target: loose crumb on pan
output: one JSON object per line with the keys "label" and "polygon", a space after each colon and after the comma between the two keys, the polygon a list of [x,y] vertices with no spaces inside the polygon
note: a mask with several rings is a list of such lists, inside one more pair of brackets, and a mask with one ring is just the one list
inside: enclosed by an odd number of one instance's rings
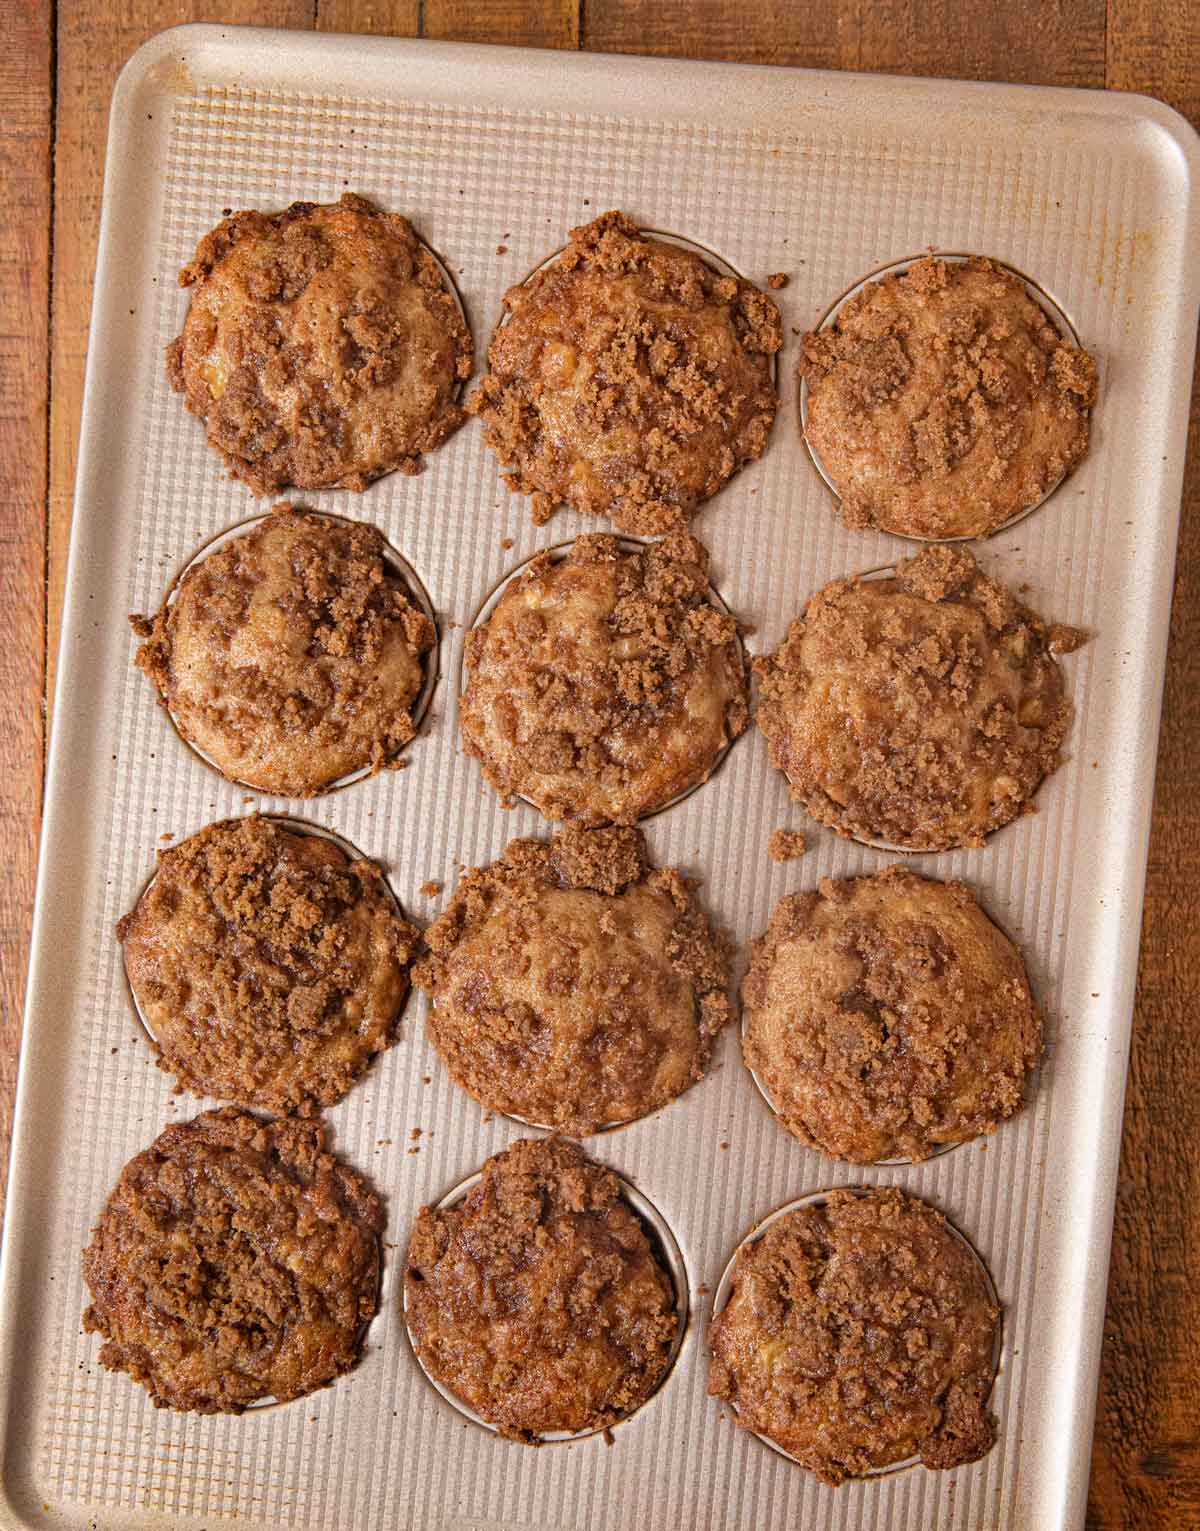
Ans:
{"label": "loose crumb on pan", "polygon": [[768,276],[767,281],[769,287],[775,290],[779,290],[785,288],[788,284],[790,279],[788,274],[783,272],[778,272]]}
{"label": "loose crumb on pan", "polygon": [[443,885],[440,881],[430,880],[421,885],[420,891],[423,896],[429,897],[433,897],[441,893]]}
{"label": "loose crumb on pan", "polygon": [[779,828],[774,831],[770,839],[768,850],[771,861],[779,863],[802,857],[808,848],[805,834],[791,829]]}

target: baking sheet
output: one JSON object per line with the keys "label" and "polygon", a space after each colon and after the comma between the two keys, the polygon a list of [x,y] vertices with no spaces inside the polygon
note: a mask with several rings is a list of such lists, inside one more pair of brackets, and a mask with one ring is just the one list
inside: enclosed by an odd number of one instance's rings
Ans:
{"label": "baking sheet", "polygon": [[[0,1519],[40,1527],[435,1527],[455,1531],[607,1531],[642,1527],[1075,1528],[1083,1519],[1197,306],[1196,138],[1178,116],[1147,98],[204,27],[168,31],[134,56],[114,103],[0,1296]],[[403,1334],[398,1267],[412,1216],[523,1131],[454,1090],[422,1033],[423,998],[410,1000],[400,1041],[331,1115],[337,1146],[388,1198],[384,1292],[362,1365],[327,1392],[233,1419],[156,1412],[141,1389],[97,1366],[98,1341],[82,1334],[79,1251],[121,1165],[170,1121],[202,1109],[157,1069],[128,1007],[113,926],[150,872],[157,844],[253,806],[181,745],[132,660],[126,612],[155,608],[173,572],[203,541],[262,507],[226,476],[165,380],[161,353],[186,311],[174,274],[224,209],[332,199],[349,187],[407,214],[454,272],[482,353],[506,287],[563,243],[567,228],[612,206],[704,245],[756,280],[785,270],[783,404],[767,453],[703,510],[694,528],[712,551],[714,583],[755,632],[750,649],[773,648],[809,594],[829,578],[890,563],[912,545],[843,529],[798,435],[794,337],[867,270],[931,246],[997,254],[1054,295],[1101,364],[1092,454],[1046,506],[984,546],[981,559],[1047,617],[1091,628],[1094,640],[1065,662],[1077,712],[1068,762],[1039,792],[1039,810],[975,850],[912,858],[921,872],[969,878],[989,912],[1020,940],[1048,1020],[1048,1055],[1029,1108],[990,1138],[915,1167],[851,1169],[804,1150],[774,1122],[726,1033],[706,1081],[654,1117],[588,1142],[664,1213],[683,1252],[693,1320],[669,1383],[615,1435],[529,1450],[493,1437],[448,1407],[421,1376]],[[942,1207],[984,1256],[1006,1309],[995,1449],[980,1463],[942,1475],[915,1469],[831,1491],[739,1429],[704,1391],[707,1295],[748,1227],[789,1199],[838,1184],[899,1183]],[[492,860],[511,836],[545,831],[528,806],[505,812],[456,747],[455,685],[465,624],[503,573],[541,546],[599,526],[569,512],[536,530],[470,421],[413,479],[394,476],[357,495],[308,494],[306,504],[373,521],[416,570],[440,615],[441,680],[409,767],[306,804],[256,797],[253,804],[330,827],[382,862],[409,916],[427,920],[443,905],[458,867]],[[742,940],[762,929],[781,894],[893,860],[804,821],[751,731],[709,784],[646,825],[653,857],[703,876],[703,901]],[[769,833],[784,824],[809,833],[809,855],[785,866],[767,860]]]}

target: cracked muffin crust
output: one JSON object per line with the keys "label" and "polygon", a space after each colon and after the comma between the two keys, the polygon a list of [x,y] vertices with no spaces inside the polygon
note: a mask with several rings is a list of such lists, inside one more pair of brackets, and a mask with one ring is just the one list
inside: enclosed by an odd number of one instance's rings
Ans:
{"label": "cracked muffin crust", "polygon": [[135,662],[153,682],[181,735],[205,754],[223,776],[265,792],[305,798],[363,766],[379,771],[415,736],[411,708],[424,684],[424,659],[437,637],[432,622],[412,604],[403,581],[385,561],[386,542],[374,527],[303,512],[283,503],[268,517],[191,566],[155,618],[132,616],[134,631],[144,638]]}
{"label": "cracked muffin crust", "polygon": [[771,360],[782,344],[782,325],[776,303],[747,281],[720,274],[695,253],[645,235],[625,214],[613,210],[574,230],[562,255],[505,294],[504,315],[489,346],[487,371],[465,408],[485,421],[485,440],[506,468],[505,483],[533,497],[533,520],[544,523],[560,504],[609,518],[618,528],[636,535],[657,534],[682,525],[745,464],[762,456],[777,407]]}
{"label": "cracked muffin crust", "polygon": [[377,1310],[383,1207],[363,1178],[325,1151],[326,1127],[320,1120],[261,1120],[231,1106],[167,1127],[151,1146],[126,1163],[83,1255],[83,1273],[93,1299],[84,1316],[84,1329],[104,1337],[99,1361],[146,1387],[155,1406],[202,1413],[239,1412],[264,1397],[286,1402],[330,1383],[358,1360],[367,1323]]}
{"label": "cracked muffin crust", "polygon": [[153,1040],[160,1067],[176,1075],[179,1089],[277,1112],[307,1113],[339,1101],[377,1053],[391,1044],[408,987],[407,968],[420,936],[398,913],[378,866],[366,859],[352,860],[330,840],[253,816],[215,823],[161,854],[155,876],[132,911],[116,926],[129,981]]}
{"label": "cracked muffin crust", "polygon": [[498,862],[466,873],[446,910],[425,933],[430,953],[414,969],[414,979],[429,995],[428,1033],[456,1083],[490,1109],[579,1136],[645,1115],[674,1099],[704,1075],[715,1036],[731,1017],[729,940],[707,922],[689,882],[673,869],[654,870],[647,863],[643,837],[635,828],[566,829],[552,841],[514,840]]}
{"label": "cracked muffin crust", "polygon": [[404,217],[380,211],[362,196],[347,193],[335,204],[295,203],[279,214],[238,211],[205,236],[178,279],[193,292],[182,332],[167,348],[167,376],[235,475],[261,496],[288,487],[360,489],[392,470],[415,473],[423,453],[437,446],[464,419],[455,392],[473,369],[471,337],[437,263]]}
{"label": "cracked muffin crust", "polygon": [[814,595],[776,653],[752,661],[762,683],[756,722],[767,740],[770,759],[787,777],[793,799],[840,834],[917,850],[980,846],[992,831],[1033,808],[1032,794],[1057,765],[1071,715],[1061,668],[1053,656],[1079,647],[1085,635],[1061,624],[1049,627],[979,566],[966,548],[935,545],[898,564],[892,578],[835,580]]}
{"label": "cracked muffin crust", "polygon": [[617,1175],[588,1159],[576,1143],[551,1138],[519,1140],[484,1163],[481,1180],[457,1204],[440,1210],[422,1207],[413,1227],[405,1273],[406,1319],[414,1347],[425,1369],[500,1434],[534,1445],[544,1433],[596,1430],[614,1424],[647,1401],[665,1374],[678,1323],[673,1287],[636,1215],[622,1198]]}
{"label": "cracked muffin crust", "polygon": [[585,824],[632,823],[708,777],[724,747],[744,731],[748,718],[745,671],[736,620],[708,599],[708,554],[699,542],[681,531],[645,547],[623,548],[617,538],[605,534],[581,535],[564,556],[548,550],[534,557],[503,591],[489,616],[468,634],[464,659],[466,683],[459,707],[464,751],[480,760],[485,778],[509,804],[520,794],[551,820],[570,818]]}
{"label": "cracked muffin crust", "polygon": [[1097,368],[1093,356],[1065,340],[1016,276],[980,256],[961,262],[924,258],[904,271],[868,283],[840,308],[832,325],[804,336],[800,374],[809,386],[806,435],[838,491],[846,524],[928,539],[986,536],[1043,497],[1085,454],[1089,437],[1088,410],[1096,398]]}
{"label": "cracked muffin crust", "polygon": [[736,1256],[727,1304],[710,1326],[710,1394],[734,1406],[740,1426],[768,1438],[824,1482],[833,1485],[917,1457],[928,1468],[949,1469],[977,1460],[992,1447],[995,1427],[987,1412],[999,1315],[983,1271],[970,1250],[932,1207],[894,1187],[856,1192],[842,1189],[782,1215]]}
{"label": "cracked muffin crust", "polygon": [[1021,1107],[1026,1079],[1042,1054],[1042,1023],[1018,949],[985,915],[966,884],[928,880],[896,865],[872,876],[821,882],[819,892],[787,896],[777,905],[765,935],[751,943],[751,960],[742,986],[744,1058],[764,1086],[782,1124],[802,1142],[833,1157],[863,1164],[898,1157],[920,1160],[944,1147],[987,1133]]}

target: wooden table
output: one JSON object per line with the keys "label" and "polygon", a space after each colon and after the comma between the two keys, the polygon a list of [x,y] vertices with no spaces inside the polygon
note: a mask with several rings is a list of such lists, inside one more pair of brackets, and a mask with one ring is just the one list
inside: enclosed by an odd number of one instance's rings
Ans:
{"label": "wooden table", "polygon": [[[479,41],[1143,91],[1163,98],[1200,126],[1200,7],[1192,0],[1012,0],[1005,11],[982,0],[625,0],[210,0],[0,0],[0,181],[7,195],[0,223],[0,709],[0,1200],[2,1205],[35,872],[43,765],[70,519],[109,99],[119,67],[147,36],[178,21],[205,20]],[[1098,1531],[1200,1529],[1200,1291],[1200,1113],[1200,793],[1195,790],[1200,743],[1200,403],[1194,398],[1125,1128],[1088,1521]]]}

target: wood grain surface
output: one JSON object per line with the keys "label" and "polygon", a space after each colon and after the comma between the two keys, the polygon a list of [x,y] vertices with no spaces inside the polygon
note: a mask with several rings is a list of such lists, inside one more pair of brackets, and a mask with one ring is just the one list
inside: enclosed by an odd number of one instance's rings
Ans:
{"label": "wood grain surface", "polygon": [[[1159,96],[1200,125],[1200,7],[1192,0],[880,0],[343,0],[0,0],[0,179],[5,191],[0,247],[0,845],[0,1206],[2,1202],[36,859],[46,712],[53,682],[74,476],[109,99],[119,68],[142,40],[177,21],[209,20],[375,33],[1144,91]],[[1194,399],[1124,1136],[1088,1517],[1091,1531],[1200,1531],[1200,1006],[1200,793],[1195,788],[1200,735],[1200,394]]]}

